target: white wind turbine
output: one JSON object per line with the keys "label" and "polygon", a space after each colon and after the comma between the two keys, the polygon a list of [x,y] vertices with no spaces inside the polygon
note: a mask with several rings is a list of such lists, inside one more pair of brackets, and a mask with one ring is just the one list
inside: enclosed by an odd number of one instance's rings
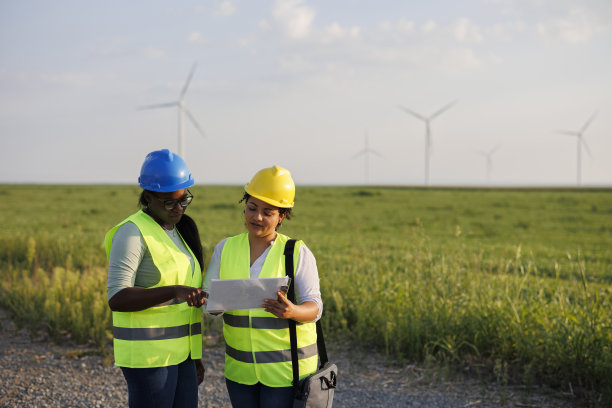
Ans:
{"label": "white wind turbine", "polygon": [[150,109],[174,107],[178,107],[178,152],[179,156],[184,158],[184,138],[183,134],[184,124],[184,113],[188,117],[200,134],[205,138],[205,134],[196,120],[189,110],[185,107],[184,98],[193,76],[198,63],[194,63],[185,83],[179,95],[178,100],[172,102],[148,105],[138,108],[141,109]]}
{"label": "white wind turbine", "polygon": [[364,156],[364,165],[365,181],[366,185],[369,184],[369,159],[371,154],[377,155],[382,158],[383,156],[379,153],[369,147],[369,137],[367,129],[365,135],[365,145],[364,149],[355,154],[352,158],[358,157],[362,155]]}
{"label": "white wind turbine", "polygon": [[498,145],[492,149],[488,151],[477,151],[477,154],[478,153],[486,158],[486,183],[490,185],[490,175],[492,167],[492,155],[499,149],[500,145]]}
{"label": "white wind turbine", "polygon": [[581,148],[583,144],[590,157],[591,155],[590,150],[583,135],[585,131],[597,115],[595,112],[585,123],[579,131],[557,131],[557,133],[573,136],[577,137],[577,185],[580,186],[581,184]]}
{"label": "white wind turbine", "polygon": [[454,105],[457,101],[456,100],[446,105],[428,117],[423,116],[407,108],[400,105],[399,108],[419,119],[425,122],[426,127],[425,136],[425,185],[429,185],[429,174],[431,150],[431,137],[430,122],[436,117]]}

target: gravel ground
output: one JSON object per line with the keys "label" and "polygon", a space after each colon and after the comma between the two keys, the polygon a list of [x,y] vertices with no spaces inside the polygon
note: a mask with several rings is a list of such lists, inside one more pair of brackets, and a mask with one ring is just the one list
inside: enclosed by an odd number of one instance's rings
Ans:
{"label": "gravel ground", "polygon": [[[60,346],[53,343],[43,334],[32,340],[26,330],[17,330],[4,311],[0,310],[0,407],[127,407],[127,388],[120,369],[105,364],[101,356],[91,355],[86,347],[71,345],[69,341]],[[339,369],[339,384],[334,401],[334,407],[522,407],[561,408],[579,406],[569,396],[540,390],[528,392],[519,387],[500,386],[467,379],[448,381],[437,380],[433,371],[410,365],[402,368],[394,367],[384,364],[384,358],[376,353],[352,353],[344,347],[331,343],[328,353]],[[223,347],[213,346],[205,350],[205,379],[199,390],[199,407],[230,407],[224,384],[223,369]]]}

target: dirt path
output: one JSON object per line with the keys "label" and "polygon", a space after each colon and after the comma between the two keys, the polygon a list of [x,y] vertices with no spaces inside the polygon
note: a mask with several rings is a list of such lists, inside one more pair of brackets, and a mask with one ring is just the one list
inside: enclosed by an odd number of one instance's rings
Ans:
{"label": "dirt path", "polygon": [[[105,364],[100,356],[88,354],[91,350],[70,344],[60,345],[53,344],[44,334],[31,340],[26,330],[17,330],[4,311],[0,310],[0,407],[101,407],[110,408],[127,406],[127,391],[121,370]],[[330,344],[328,355],[339,366],[339,385],[334,402],[334,407],[538,407],[544,408],[577,406],[567,396],[545,392],[541,390],[528,393],[523,388],[501,387],[495,384],[483,384],[473,380],[437,381],[435,374],[424,369],[413,366],[394,368],[384,364],[384,359],[375,353],[353,353],[345,347]],[[206,374],[204,383],[200,387],[200,407],[230,407],[225,388],[223,373],[223,350],[220,346],[205,349]]]}

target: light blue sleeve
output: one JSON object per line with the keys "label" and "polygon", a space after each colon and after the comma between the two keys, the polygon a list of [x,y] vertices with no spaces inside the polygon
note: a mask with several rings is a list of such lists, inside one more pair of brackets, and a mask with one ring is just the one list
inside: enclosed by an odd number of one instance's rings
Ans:
{"label": "light blue sleeve", "polygon": [[135,224],[129,222],[122,225],[115,233],[113,237],[109,259],[109,264],[107,286],[107,299],[110,299],[119,291],[127,287],[133,287],[136,279],[136,273],[146,251],[146,247],[139,230]]}

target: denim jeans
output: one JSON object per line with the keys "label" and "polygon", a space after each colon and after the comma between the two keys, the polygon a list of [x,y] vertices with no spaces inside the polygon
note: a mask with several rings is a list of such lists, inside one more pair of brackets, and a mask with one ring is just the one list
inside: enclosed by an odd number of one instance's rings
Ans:
{"label": "denim jeans", "polygon": [[184,408],[197,408],[198,400],[198,387],[196,370],[194,360],[188,359],[181,363],[165,367],[145,368],[131,368],[121,367],[128,386],[129,402],[129,408]]}
{"label": "denim jeans", "polygon": [[252,385],[245,385],[230,380],[226,378],[226,385],[232,406],[234,408],[291,408],[294,394],[293,387],[269,387],[259,383]]}

